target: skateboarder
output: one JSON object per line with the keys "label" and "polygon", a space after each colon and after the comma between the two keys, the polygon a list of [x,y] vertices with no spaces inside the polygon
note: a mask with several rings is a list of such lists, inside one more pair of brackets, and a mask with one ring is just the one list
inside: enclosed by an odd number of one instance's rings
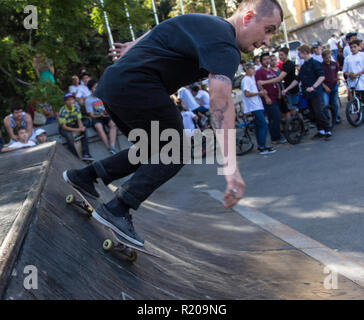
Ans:
{"label": "skateboarder", "polygon": [[[276,0],[248,0],[242,2],[234,15],[227,19],[201,14],[186,14],[165,21],[135,41],[120,45],[113,50],[120,59],[106,69],[99,82],[95,95],[103,101],[107,111],[120,130],[127,136],[132,129],[144,129],[147,133],[150,159],[160,152],[167,142],[159,141],[159,150],[155,150],[155,144],[151,143],[152,121],[159,121],[159,132],[168,129],[176,129],[182,142],[183,136],[183,125],[181,115],[175,104],[170,100],[170,95],[180,88],[208,76],[209,80],[211,122],[214,129],[233,129],[235,125],[235,111],[231,93],[232,89],[232,81],[241,59],[240,51],[249,52],[269,42],[271,36],[278,30],[283,18],[282,9]],[[135,231],[129,209],[137,209],[157,188],[177,174],[183,166],[182,162],[168,164],[158,163],[132,164],[128,158],[130,148],[82,169],[72,169],[65,171],[63,175],[65,180],[83,192],[98,197],[94,184],[98,177],[107,185],[113,181],[134,173],[135,174],[116,191],[116,197],[111,201],[96,208],[93,215],[97,220],[134,244],[144,246],[144,241]],[[228,165],[223,167],[227,184],[224,196],[224,207],[231,208],[243,197],[245,184],[237,166],[233,173],[228,172],[236,163],[236,153],[229,152],[226,156]],[[228,139],[227,130],[225,135],[217,138],[220,145]]]}

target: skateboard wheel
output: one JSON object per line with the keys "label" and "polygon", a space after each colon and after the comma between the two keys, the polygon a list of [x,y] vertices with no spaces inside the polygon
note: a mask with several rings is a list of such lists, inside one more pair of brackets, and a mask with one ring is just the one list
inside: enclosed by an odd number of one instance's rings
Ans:
{"label": "skateboard wheel", "polygon": [[113,247],[113,243],[110,239],[106,239],[103,243],[103,249],[106,251],[108,251],[112,249]]}
{"label": "skateboard wheel", "polygon": [[130,256],[127,257],[128,261],[133,262],[137,260],[137,255],[136,251],[132,250],[134,251],[131,251]]}
{"label": "skateboard wheel", "polygon": [[66,196],[66,203],[69,204],[73,203],[74,201],[74,195],[70,194]]}

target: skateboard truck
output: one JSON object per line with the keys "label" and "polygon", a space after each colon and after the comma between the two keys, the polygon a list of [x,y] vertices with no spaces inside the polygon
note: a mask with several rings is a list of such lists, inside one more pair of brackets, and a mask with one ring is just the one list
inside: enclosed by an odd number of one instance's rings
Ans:
{"label": "skateboard truck", "polygon": [[127,246],[120,242],[118,240],[112,231],[110,228],[110,230],[114,237],[116,242],[115,242],[110,239],[106,239],[103,243],[103,247],[104,251],[109,251],[114,250],[122,253],[127,259],[127,260],[132,262],[136,261],[137,257],[137,255],[136,251],[132,249],[127,247]]}
{"label": "skateboard truck", "polygon": [[[108,238],[104,240],[102,247],[104,251],[109,252],[113,250],[121,253],[128,261],[132,262],[136,261],[137,257],[137,253],[134,248],[129,246],[125,244],[120,240],[118,238],[113,231],[109,228],[106,229],[112,236],[113,240]],[[81,209],[83,213],[89,218],[93,217],[92,216],[93,209],[91,205],[81,197],[82,200],[78,199],[72,194],[68,194],[65,199],[67,204],[72,204],[76,206]],[[142,248],[141,251],[146,252]]]}

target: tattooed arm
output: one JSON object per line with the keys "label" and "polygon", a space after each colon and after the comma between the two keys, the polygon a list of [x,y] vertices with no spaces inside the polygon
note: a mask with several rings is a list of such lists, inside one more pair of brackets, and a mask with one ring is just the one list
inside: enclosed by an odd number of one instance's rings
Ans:
{"label": "tattooed arm", "polygon": [[[245,188],[245,184],[237,165],[236,156],[236,147],[235,136],[228,133],[229,129],[235,130],[235,110],[232,98],[232,84],[230,79],[226,76],[222,75],[210,74],[209,77],[210,104],[211,119],[211,123],[216,133],[217,140],[224,158],[224,174],[227,185],[224,196],[224,207],[229,208],[233,207],[243,196]],[[229,139],[234,139],[228,143]]]}

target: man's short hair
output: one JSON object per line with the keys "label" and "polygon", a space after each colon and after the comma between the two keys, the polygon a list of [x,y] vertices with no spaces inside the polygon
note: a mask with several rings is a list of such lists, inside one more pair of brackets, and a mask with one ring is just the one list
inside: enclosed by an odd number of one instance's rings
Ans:
{"label": "man's short hair", "polygon": [[356,37],[357,35],[357,33],[353,32],[351,32],[346,35],[346,40],[349,41],[352,37]]}
{"label": "man's short hair", "polygon": [[311,49],[310,46],[306,45],[308,44],[304,44],[300,46],[299,46],[297,50],[301,52],[309,54],[311,53]]}
{"label": "man's short hair", "polygon": [[289,48],[285,47],[283,47],[279,49],[279,52],[282,52],[287,55],[289,54]]}
{"label": "man's short hair", "polygon": [[362,42],[361,40],[357,39],[352,41],[351,41],[349,45],[352,46],[352,45],[356,45],[360,46]]}
{"label": "man's short hair", "polygon": [[12,113],[17,110],[23,110],[23,106],[21,102],[15,101],[17,102],[14,102],[11,106],[11,113]]}
{"label": "man's short hair", "polygon": [[199,87],[197,86],[192,86],[191,89],[191,91],[196,92],[200,91],[199,90]]}
{"label": "man's short hair", "polygon": [[322,53],[322,57],[325,58],[329,56],[330,54],[331,56],[331,50],[327,49],[325,49]]}
{"label": "man's short hair", "polygon": [[238,12],[242,11],[248,9],[246,10],[256,9],[257,17],[258,22],[262,17],[266,17],[271,16],[274,9],[278,9],[281,17],[281,21],[283,21],[283,17],[284,15],[283,10],[281,6],[277,0],[243,0],[240,4],[238,8]]}
{"label": "man's short hair", "polygon": [[270,56],[271,55],[267,52],[263,52],[260,56],[260,62],[262,63],[264,57],[268,56],[269,58]]}
{"label": "man's short hair", "polygon": [[17,135],[18,135],[21,130],[25,130],[27,129],[23,126],[16,126],[14,129],[14,134]]}
{"label": "man's short hair", "polygon": [[93,86],[98,82],[92,79],[88,81],[87,86],[90,91],[91,91]]}
{"label": "man's short hair", "polygon": [[85,72],[80,75],[80,79],[81,79],[85,76],[89,76],[90,75],[86,72]]}

